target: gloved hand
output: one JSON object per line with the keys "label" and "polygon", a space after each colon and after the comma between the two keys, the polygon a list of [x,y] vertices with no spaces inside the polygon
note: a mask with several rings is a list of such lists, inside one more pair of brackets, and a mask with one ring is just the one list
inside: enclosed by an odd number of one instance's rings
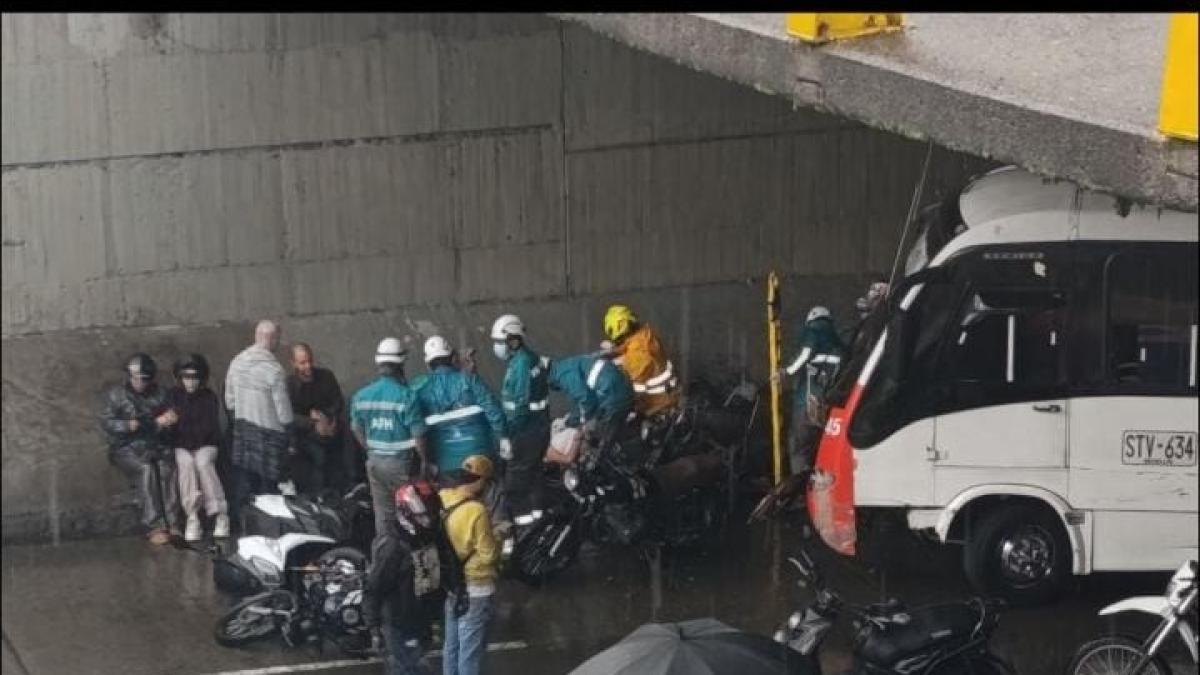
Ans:
{"label": "gloved hand", "polygon": [[513,448],[511,440],[507,438],[502,438],[499,443],[499,457],[505,461],[511,461],[514,457],[513,452]]}

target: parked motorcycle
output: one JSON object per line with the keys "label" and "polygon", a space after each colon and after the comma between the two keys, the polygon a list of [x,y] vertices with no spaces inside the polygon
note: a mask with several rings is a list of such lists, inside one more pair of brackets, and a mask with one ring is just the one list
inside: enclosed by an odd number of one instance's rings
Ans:
{"label": "parked motorcycle", "polygon": [[788,647],[787,658],[802,660],[810,673],[821,674],[819,651],[842,613],[851,616],[856,634],[853,642],[854,674],[860,675],[1014,675],[1013,667],[989,650],[988,641],[998,622],[997,603],[977,598],[964,602],[909,608],[898,600],[864,606],[847,603],[826,585],[819,569],[807,552],[802,549],[798,558],[789,559],[799,572],[801,585],[810,587],[814,595],[813,603],[791,615],[774,636],[775,641]]}
{"label": "parked motorcycle", "polygon": [[1088,642],[1078,649],[1068,670],[1069,675],[1169,675],[1172,671],[1160,652],[1171,634],[1177,634],[1188,650],[1194,663],[1200,663],[1197,644],[1197,560],[1187,560],[1176,570],[1163,596],[1138,596],[1127,598],[1101,609],[1099,615],[1106,616],[1128,611],[1140,612],[1161,617],[1161,622],[1144,641],[1125,635],[1110,635]]}
{"label": "parked motorcycle", "polygon": [[[359,551],[350,547],[339,547],[324,552],[312,563],[301,566],[283,566],[280,582],[269,590],[252,596],[237,604],[217,620],[214,629],[214,639],[223,646],[238,647],[278,632],[287,645],[314,644],[322,652],[325,641],[331,641],[348,655],[363,656],[370,647],[371,639],[362,614],[362,595],[366,578],[366,557]],[[293,538],[310,538],[314,535],[287,534],[280,538],[281,543]]]}

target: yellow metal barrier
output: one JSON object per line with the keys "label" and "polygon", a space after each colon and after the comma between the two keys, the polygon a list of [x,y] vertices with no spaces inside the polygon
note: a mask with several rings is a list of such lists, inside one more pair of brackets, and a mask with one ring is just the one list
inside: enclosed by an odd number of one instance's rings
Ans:
{"label": "yellow metal barrier", "polygon": [[1171,16],[1167,45],[1160,105],[1159,130],[1168,136],[1197,142],[1197,54],[1198,44],[1197,37],[1198,13],[1176,13]]}
{"label": "yellow metal barrier", "polygon": [[767,300],[768,344],[769,350],[768,359],[770,372],[772,376],[770,380],[771,410],[772,456],[773,481],[776,486],[782,481],[784,471],[781,433],[783,424],[781,407],[782,387],[781,383],[775,375],[779,372],[781,357],[781,325],[780,316],[781,304],[779,279],[775,271],[771,271],[767,280]]}
{"label": "yellow metal barrier", "polygon": [[787,13],[786,18],[787,34],[805,41],[818,43],[878,33],[895,31],[901,29],[903,24],[903,14],[893,13],[877,13],[873,14],[855,13]]}

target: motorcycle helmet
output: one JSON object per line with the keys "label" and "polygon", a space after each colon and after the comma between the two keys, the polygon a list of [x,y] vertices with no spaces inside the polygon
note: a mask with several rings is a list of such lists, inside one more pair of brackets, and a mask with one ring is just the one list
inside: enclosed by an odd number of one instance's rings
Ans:
{"label": "motorcycle helmet", "polygon": [[173,374],[177,380],[181,379],[185,375],[193,375],[199,378],[202,383],[208,380],[210,372],[208,363],[206,359],[203,355],[196,353],[191,353],[181,358],[174,363]]}
{"label": "motorcycle helmet", "polygon": [[399,339],[392,337],[386,337],[378,344],[375,356],[375,362],[378,364],[389,363],[403,365],[406,359],[407,351]]}
{"label": "motorcycle helmet", "polygon": [[618,343],[632,328],[638,319],[631,309],[623,305],[613,305],[607,309],[604,319],[604,332],[609,339]]}
{"label": "motorcycle helmet", "polygon": [[126,369],[131,377],[137,377],[144,380],[153,380],[157,373],[157,366],[155,362],[148,354],[142,353],[135,353],[126,363]]}
{"label": "motorcycle helmet", "polygon": [[433,484],[427,480],[421,479],[403,483],[398,486],[394,494],[395,516],[403,531],[410,535],[417,536],[431,533],[439,520],[442,507],[441,501]]}
{"label": "motorcycle helmet", "polygon": [[424,345],[424,359],[427,364],[438,358],[448,357],[452,354],[453,350],[448,341],[443,337],[439,335],[434,335],[427,339]]}

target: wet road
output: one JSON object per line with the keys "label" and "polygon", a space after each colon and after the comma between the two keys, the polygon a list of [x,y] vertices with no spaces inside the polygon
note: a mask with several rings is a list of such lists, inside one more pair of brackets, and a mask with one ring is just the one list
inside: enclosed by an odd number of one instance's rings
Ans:
{"label": "wet road", "polygon": [[[31,547],[6,547],[3,552],[3,672],[54,675],[80,673],[176,674],[304,672],[350,674],[381,672],[379,664],[348,664],[343,656],[285,647],[271,640],[240,650],[221,648],[212,639],[213,620],[230,602],[212,586],[210,561],[202,552],[153,547],[136,538]],[[516,582],[502,582],[487,672],[498,674],[564,673],[646,621],[714,616],[736,627],[769,634],[807,594],[796,586],[784,562],[800,541],[798,527],[785,521],[737,530],[711,551],[664,561],[660,584],[654,584],[648,566],[629,551],[586,551],[580,563],[545,588],[532,590]],[[1055,607],[1006,611],[993,642],[996,651],[1012,660],[1022,675],[1061,674],[1075,647],[1091,637],[1114,628],[1142,635],[1149,627],[1141,620],[1097,618],[1096,609],[1128,594],[1160,594],[1168,575],[1098,575],[1080,580],[1079,587]],[[832,585],[851,601],[876,601],[887,595],[917,603],[962,598],[966,593],[954,547],[932,548],[896,531],[875,535],[862,563],[817,551]],[[847,667],[847,630],[837,630],[823,653],[826,673]],[[332,668],[315,664],[333,660]]]}

